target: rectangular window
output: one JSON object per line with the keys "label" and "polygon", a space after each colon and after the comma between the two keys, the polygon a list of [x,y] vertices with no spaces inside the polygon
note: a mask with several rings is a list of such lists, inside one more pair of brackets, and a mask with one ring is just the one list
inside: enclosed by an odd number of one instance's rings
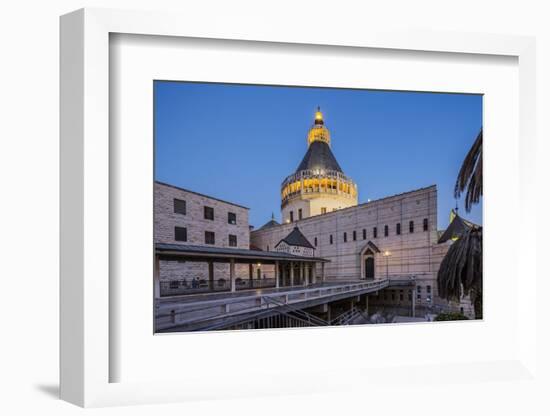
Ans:
{"label": "rectangular window", "polygon": [[377,238],[377,227],[374,227],[373,230],[373,238]]}
{"label": "rectangular window", "polygon": [[345,231],[343,234],[343,241],[346,242],[347,242],[347,234]]}
{"label": "rectangular window", "polygon": [[409,231],[410,233],[414,233],[414,221],[409,221]]}
{"label": "rectangular window", "polygon": [[176,213],[186,215],[186,202],[185,200],[175,199],[173,200],[174,206],[174,213]]}
{"label": "rectangular window", "polygon": [[417,293],[421,293],[422,289],[422,287],[421,286],[417,286]]}
{"label": "rectangular window", "polygon": [[228,212],[228,223],[231,224],[236,224],[237,220],[236,219],[236,214],[231,212]]}
{"label": "rectangular window", "polygon": [[396,225],[396,234],[399,235],[401,234],[401,225],[402,224],[398,223]]}
{"label": "rectangular window", "polygon": [[334,236],[330,235],[330,244],[333,244],[333,237]]}
{"label": "rectangular window", "polygon": [[389,229],[388,225],[385,225],[384,228],[384,236],[387,237],[388,237],[389,233]]}
{"label": "rectangular window", "polygon": [[326,214],[327,210],[327,208],[325,207],[321,207],[321,214]]}
{"label": "rectangular window", "polygon": [[403,293],[400,293],[399,297],[401,302],[402,301],[404,300],[404,296]]}
{"label": "rectangular window", "polygon": [[237,245],[237,236],[235,235],[231,235],[230,233],[229,238],[229,246],[232,247],[236,247]]}
{"label": "rectangular window", "polygon": [[302,211],[301,207],[298,211],[298,219],[301,220],[302,220]]}
{"label": "rectangular window", "polygon": [[363,229],[362,232],[363,236],[363,240],[366,240],[367,236],[367,234],[366,229]]}
{"label": "rectangular window", "polygon": [[426,292],[429,294],[431,294],[431,287],[432,286],[428,285],[426,287]]}
{"label": "rectangular window", "polygon": [[210,220],[214,220],[214,208],[206,206],[204,206],[204,219]]}
{"label": "rectangular window", "polygon": [[205,231],[205,244],[211,244],[211,245],[215,244],[215,233],[210,231]]}
{"label": "rectangular window", "polygon": [[187,229],[184,227],[175,227],[174,231],[175,233],[175,237],[173,238],[177,241],[181,241],[186,242],[187,240]]}
{"label": "rectangular window", "polygon": [[353,241],[356,241],[357,239],[357,234],[355,230],[353,232]]}
{"label": "rectangular window", "polygon": [[293,211],[290,211],[290,222],[294,222],[294,215]]}
{"label": "rectangular window", "polygon": [[423,221],[423,231],[428,231],[428,220],[426,217]]}
{"label": "rectangular window", "polygon": [[314,244],[317,248],[318,241],[316,236],[314,239]]}

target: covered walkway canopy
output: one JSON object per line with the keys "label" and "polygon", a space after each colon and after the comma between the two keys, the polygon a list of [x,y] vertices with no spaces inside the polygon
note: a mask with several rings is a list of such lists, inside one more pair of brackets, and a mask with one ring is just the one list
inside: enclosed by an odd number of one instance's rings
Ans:
{"label": "covered walkway canopy", "polygon": [[[170,294],[197,293],[197,287],[176,291],[165,290],[161,293],[160,270],[160,260],[177,261],[204,262],[208,264],[208,280],[205,284],[202,291],[226,290],[234,292],[238,289],[235,274],[235,264],[248,264],[250,271],[248,282],[240,280],[242,287],[250,289],[269,286],[278,288],[284,286],[306,286],[317,282],[316,267],[317,262],[321,264],[321,279],[324,280],[324,264],[330,260],[318,257],[300,256],[282,252],[253,250],[233,248],[157,243],[155,247],[155,297],[159,298],[161,295]],[[274,265],[275,279],[253,279],[252,272],[252,265],[257,263]],[[214,263],[229,263],[229,277],[226,287],[224,279],[219,279],[218,284],[214,284]]]}

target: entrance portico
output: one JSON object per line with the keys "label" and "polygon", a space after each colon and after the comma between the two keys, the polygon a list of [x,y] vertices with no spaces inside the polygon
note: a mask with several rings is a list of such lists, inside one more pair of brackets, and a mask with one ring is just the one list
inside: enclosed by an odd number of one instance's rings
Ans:
{"label": "entrance portico", "polygon": [[[155,297],[217,292],[234,292],[247,289],[274,288],[294,286],[306,286],[317,283],[316,268],[317,263],[324,263],[330,261],[322,258],[306,256],[300,256],[282,252],[267,252],[256,250],[251,250],[171,244],[156,244],[155,257]],[[181,280],[160,281],[161,268],[160,261],[207,263],[208,267],[208,279],[196,279],[192,276]],[[258,278],[254,279],[252,269],[253,265],[273,267],[273,278],[264,278],[259,270],[257,274]],[[249,279],[244,279],[236,276],[236,264],[249,264]],[[215,275],[215,263],[222,263],[229,264],[229,275]]]}

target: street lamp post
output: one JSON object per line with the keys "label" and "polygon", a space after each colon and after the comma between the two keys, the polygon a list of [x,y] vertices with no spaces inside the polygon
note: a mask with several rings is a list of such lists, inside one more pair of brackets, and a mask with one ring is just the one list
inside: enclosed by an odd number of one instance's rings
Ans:
{"label": "street lamp post", "polygon": [[386,278],[389,278],[389,257],[391,254],[390,252],[386,250],[383,255],[386,259]]}

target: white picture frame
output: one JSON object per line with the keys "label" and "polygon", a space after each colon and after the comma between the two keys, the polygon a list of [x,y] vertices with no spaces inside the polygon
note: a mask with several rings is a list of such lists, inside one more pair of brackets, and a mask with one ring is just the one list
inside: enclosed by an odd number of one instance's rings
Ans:
{"label": "white picture frame", "polygon": [[[114,263],[109,253],[111,217],[110,173],[114,169],[110,155],[110,87],[109,58],[111,34],[213,39],[307,45],[329,45],[335,48],[362,48],[419,51],[449,54],[497,55],[517,58],[519,71],[519,140],[517,207],[518,218],[517,253],[517,270],[510,271],[516,278],[519,268],[524,274],[518,284],[517,298],[518,344],[508,358],[493,361],[444,362],[399,368],[375,368],[370,364],[371,377],[380,380],[401,377],[409,383],[427,382],[443,370],[453,374],[454,379],[472,382],[502,378],[520,381],[536,377],[536,321],[527,318],[535,315],[536,305],[534,296],[536,284],[535,251],[529,249],[528,241],[536,241],[536,216],[520,214],[536,212],[532,179],[535,168],[535,43],[533,38],[503,35],[383,31],[379,29],[345,30],[340,26],[313,33],[299,27],[287,26],[283,32],[278,25],[241,26],[237,33],[231,22],[220,22],[211,28],[185,15],[99,9],[83,9],[64,16],[61,20],[61,336],[61,398],[84,407],[129,404],[168,402],[219,397],[238,397],[289,392],[327,392],[353,386],[352,369],[345,365],[330,368],[330,374],[337,379],[350,379],[350,385],[329,386],[318,381],[318,375],[306,369],[299,370],[291,377],[266,372],[272,381],[258,384],[239,379],[230,387],[194,376],[186,380],[170,380],[131,382],[112,382],[111,365],[121,358],[111,349],[112,329],[110,312],[117,308],[109,294],[114,291],[109,278]],[[303,339],[316,335],[306,331],[299,336]]]}

